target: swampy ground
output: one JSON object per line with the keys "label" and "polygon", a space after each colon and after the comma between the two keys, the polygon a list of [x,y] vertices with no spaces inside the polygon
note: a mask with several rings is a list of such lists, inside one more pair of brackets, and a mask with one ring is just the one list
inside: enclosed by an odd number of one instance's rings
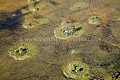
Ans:
{"label": "swampy ground", "polygon": [[[33,4],[32,3],[28,3],[27,0],[0,0],[0,80],[75,80],[73,79],[65,76],[62,71],[62,67],[68,63],[72,61],[81,61],[85,63],[89,66],[91,78],[88,80],[120,80],[120,0],[41,0],[34,6],[39,10],[35,11],[32,9]],[[54,35],[54,29],[58,27],[59,27],[63,20],[70,20],[76,24],[77,23],[83,24],[86,28],[85,33],[77,38],[76,38],[68,40],[63,40],[57,39]],[[20,43],[24,43],[31,44],[35,46],[36,46],[36,54],[30,58],[29,58],[22,60],[16,60],[12,57],[10,55],[8,52],[11,47]],[[101,16],[102,20],[102,23],[98,25],[89,24],[89,18],[94,15],[95,16]],[[25,28],[26,24],[28,23],[32,23],[34,24],[33,28]],[[51,38],[53,40],[48,40]]]}

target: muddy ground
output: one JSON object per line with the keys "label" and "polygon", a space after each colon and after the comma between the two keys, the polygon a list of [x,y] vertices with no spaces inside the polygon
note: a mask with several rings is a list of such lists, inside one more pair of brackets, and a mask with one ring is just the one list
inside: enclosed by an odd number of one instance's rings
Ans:
{"label": "muddy ground", "polygon": [[[77,61],[81,60],[88,65],[90,69],[90,73],[93,75],[90,80],[120,80],[120,0],[42,0],[40,1],[36,4],[40,9],[36,11],[31,11],[30,9],[33,4],[28,2],[26,1],[28,0],[0,0],[0,80],[74,80],[74,79],[66,77],[63,73],[61,67],[71,61]],[[65,19],[78,23],[83,24],[87,27],[85,33],[81,36],[80,37],[68,40],[62,40],[55,38],[54,33],[54,29],[60,26],[62,20],[67,20]],[[9,52],[8,54],[9,49],[17,43],[25,43],[32,44],[36,46],[37,50],[36,54],[30,58],[23,60],[16,60],[12,57],[10,57]],[[102,17],[103,21],[100,25],[92,25],[88,23],[88,19],[94,15],[98,15]],[[23,25],[26,21],[29,22],[34,22],[34,20],[37,24],[35,28],[27,29],[23,27]],[[85,4],[81,6],[75,7],[77,3],[81,3],[81,2],[85,3]],[[48,40],[51,38],[53,40]],[[75,51],[75,53],[73,52],[71,51]]]}

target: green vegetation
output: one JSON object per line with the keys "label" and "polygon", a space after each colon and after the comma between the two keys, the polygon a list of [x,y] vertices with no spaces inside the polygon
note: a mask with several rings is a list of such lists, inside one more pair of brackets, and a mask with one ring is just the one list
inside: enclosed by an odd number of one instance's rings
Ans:
{"label": "green vegetation", "polygon": [[73,61],[69,63],[63,67],[63,73],[66,77],[75,79],[86,80],[90,77],[88,76],[89,72],[89,68],[85,63],[78,61]]}
{"label": "green vegetation", "polygon": [[78,37],[82,35],[84,33],[84,29],[81,27],[76,27],[78,26],[74,27],[72,23],[68,22],[62,22],[61,26],[55,29],[54,32],[56,38],[65,39],[74,37]]}
{"label": "green vegetation", "polygon": [[36,50],[35,52],[35,47],[34,46],[30,44],[26,44],[22,43],[23,44],[16,44],[16,45],[11,47],[11,49],[7,52],[9,53],[11,57],[15,58],[15,60],[22,60],[27,58],[30,57],[35,54]]}
{"label": "green vegetation", "polygon": [[38,27],[38,23],[33,21],[29,22],[27,22],[27,21],[23,23],[23,28],[31,28]]}
{"label": "green vegetation", "polygon": [[33,2],[33,3],[38,1],[40,0],[28,0],[28,2]]}
{"label": "green vegetation", "polygon": [[93,17],[89,18],[89,23],[92,24],[99,24],[102,20],[102,18],[98,16],[91,16]]}
{"label": "green vegetation", "polygon": [[65,36],[73,35],[75,31],[74,30],[74,29],[71,23],[65,23],[62,27],[62,31]]}
{"label": "green vegetation", "polygon": [[84,2],[78,2],[76,3],[70,7],[70,10],[74,11],[80,9],[81,8],[88,7],[88,4]]}

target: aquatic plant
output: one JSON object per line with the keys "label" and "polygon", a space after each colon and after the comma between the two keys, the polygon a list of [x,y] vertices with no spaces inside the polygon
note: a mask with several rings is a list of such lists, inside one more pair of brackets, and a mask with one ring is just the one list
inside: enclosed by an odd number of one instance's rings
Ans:
{"label": "aquatic plant", "polygon": [[63,70],[63,73],[66,77],[75,79],[86,80],[90,77],[88,76],[89,72],[89,66],[88,68],[87,64],[84,63],[79,61],[74,61],[70,62],[66,65],[64,66],[62,72]]}
{"label": "aquatic plant", "polygon": [[8,52],[10,55],[12,57],[16,60],[23,60],[29,57],[30,57],[35,54],[36,51],[34,46],[30,44],[26,44],[22,43],[23,44],[17,44],[14,46],[12,46]]}
{"label": "aquatic plant", "polygon": [[99,24],[102,20],[102,18],[98,16],[93,16],[89,18],[89,23],[92,24]]}

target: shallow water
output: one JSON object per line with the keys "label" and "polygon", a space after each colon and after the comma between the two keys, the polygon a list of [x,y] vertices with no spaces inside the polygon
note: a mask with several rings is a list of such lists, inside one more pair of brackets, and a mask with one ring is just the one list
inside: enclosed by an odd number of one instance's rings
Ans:
{"label": "shallow water", "polygon": [[[62,71],[62,67],[71,61],[81,61],[85,63],[89,66],[90,70],[90,74],[94,76],[96,80],[120,80],[120,25],[120,1],[118,0],[62,0],[52,0],[54,1],[46,0],[42,0],[35,6],[40,8],[38,9],[40,10],[33,12],[31,8],[32,8],[33,4],[27,2],[27,0],[0,0],[0,80],[74,80],[76,79],[69,78],[64,75]],[[83,24],[86,30],[84,34],[76,38],[65,40],[57,39],[54,35],[54,29],[60,26],[63,20],[71,20],[75,25],[78,23]],[[36,46],[36,54],[30,58],[29,58],[22,60],[16,60],[12,57],[10,55],[8,52],[10,48],[19,43],[27,43]],[[94,15],[102,16],[100,17],[104,20],[103,21],[100,25],[93,25],[88,23],[89,18]],[[30,22],[35,22],[36,24],[34,28],[24,28],[25,21]],[[80,3],[84,3],[82,6],[77,4]],[[92,78],[88,80],[94,80],[92,76]]]}

